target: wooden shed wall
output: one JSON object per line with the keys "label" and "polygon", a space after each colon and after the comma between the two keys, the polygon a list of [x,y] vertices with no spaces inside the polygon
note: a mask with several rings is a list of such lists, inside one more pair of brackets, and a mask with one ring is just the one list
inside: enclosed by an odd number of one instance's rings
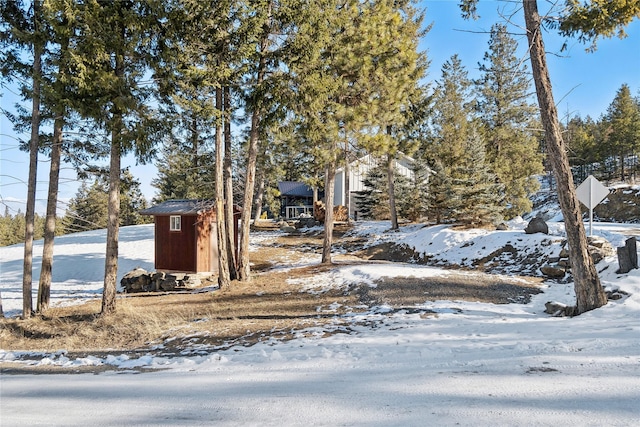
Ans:
{"label": "wooden shed wall", "polygon": [[197,251],[196,272],[207,272],[218,273],[218,263],[217,230],[215,221],[216,217],[215,212],[209,212],[199,216],[196,226],[197,230]]}
{"label": "wooden shed wall", "polygon": [[155,267],[159,270],[167,270],[191,272],[196,272],[196,216],[189,216],[183,215],[181,222],[181,231],[170,231],[170,216],[155,216]]}

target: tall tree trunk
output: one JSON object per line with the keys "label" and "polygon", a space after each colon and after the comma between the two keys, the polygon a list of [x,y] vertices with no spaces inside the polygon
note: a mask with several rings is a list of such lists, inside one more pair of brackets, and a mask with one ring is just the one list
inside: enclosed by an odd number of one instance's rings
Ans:
{"label": "tall tree trunk", "polygon": [[[250,281],[249,242],[250,224],[255,184],[255,176],[262,110],[255,102],[251,116],[251,122],[247,160],[246,167],[245,186],[241,219],[241,225],[238,261],[238,279],[242,281]],[[267,62],[266,53],[269,45],[270,21],[271,20],[270,3],[268,16],[262,41],[260,47],[260,57],[258,65],[254,92],[254,96],[257,96],[258,89],[263,85],[267,66]]]}
{"label": "tall tree trunk", "polygon": [[337,161],[336,156],[336,151],[337,147],[334,146],[332,150],[332,158],[325,171],[325,209],[324,234],[321,264],[332,264],[331,253],[333,237],[334,215],[333,203],[334,201],[335,179],[336,165]]}
{"label": "tall tree trunk", "polygon": [[[101,315],[108,315],[116,312],[117,274],[118,267],[119,235],[120,199],[121,151],[124,126],[123,119],[123,114],[118,100],[114,98],[111,113],[111,142],[110,153],[109,182],[107,230],[107,235],[105,259],[105,271],[101,310]],[[119,80],[123,80],[125,72],[124,54],[120,51],[116,51],[114,56],[115,60],[114,75]],[[121,39],[125,39],[124,28],[122,27],[117,30]]]}
{"label": "tall tree trunk", "polygon": [[23,267],[23,318],[30,318],[33,311],[32,292],[33,247],[37,169],[37,162],[39,143],[40,113],[41,81],[42,74],[41,65],[41,59],[43,48],[39,33],[40,29],[40,0],[33,0],[34,39],[33,48],[34,52],[32,76],[33,84],[32,102],[31,129],[29,148],[30,155],[28,181],[27,199],[25,217],[25,233]]}
{"label": "tall tree trunk", "polygon": [[[49,188],[48,188],[43,250],[37,302],[37,312],[42,313],[49,309],[52,277],[54,242],[55,237],[59,180],[62,147],[63,141],[63,129],[65,124],[66,104],[59,100],[54,107],[54,128],[50,159]],[[66,73],[66,67],[64,63],[68,55],[69,37],[65,35],[60,44],[60,54],[61,62],[58,67],[57,78],[55,89],[59,96],[64,92],[64,81]],[[67,20],[63,17],[63,23],[67,24]]]}
{"label": "tall tree trunk", "polygon": [[113,125],[110,155],[109,184],[108,205],[107,236],[105,260],[105,270],[101,314],[106,315],[114,313],[116,309],[117,276],[118,262],[119,225],[120,207],[120,182],[121,152],[120,143],[123,125],[121,113],[119,111],[113,114]]}
{"label": "tall tree trunk", "polygon": [[224,123],[223,116],[223,89],[219,87],[216,91],[216,108],[219,114],[216,126],[215,148],[215,189],[216,211],[217,238],[218,248],[218,284],[220,288],[230,286],[230,275],[227,246],[228,240],[228,231],[226,226],[225,215],[224,190],[225,190],[223,164],[224,149],[223,132]]}
{"label": "tall tree trunk", "polygon": [[580,314],[586,311],[594,309],[606,304],[607,300],[599,279],[594,263],[588,252],[588,244],[566,151],[562,137],[556,106],[554,102],[541,31],[541,18],[538,12],[536,0],[523,0],[524,12],[532,68],[548,153],[557,182],[557,191],[561,209],[563,214],[569,249],[569,255],[577,301],[575,314]]}
{"label": "tall tree trunk", "polygon": [[350,164],[348,152],[348,142],[345,136],[345,143],[344,158],[345,162],[344,173],[344,178],[343,182],[344,186],[344,195],[345,205],[347,213],[347,222],[351,221],[350,220],[351,204],[350,193],[351,195],[350,186],[351,186],[350,179]]}
{"label": "tall tree trunk", "polygon": [[54,240],[55,236],[56,222],[57,198],[59,182],[59,176],[61,155],[62,133],[64,122],[63,112],[60,111],[54,122],[54,129],[50,160],[49,186],[48,191],[43,251],[41,269],[39,281],[37,307],[37,312],[42,313],[49,308],[52,275]]}
{"label": "tall tree trunk", "polygon": [[394,157],[390,153],[387,157],[387,179],[389,198],[390,217],[391,223],[391,229],[396,231],[399,230],[398,220],[395,199],[395,180],[394,175],[395,171],[394,164]]}
{"label": "tall tree trunk", "polygon": [[237,249],[236,234],[237,224],[234,214],[234,199],[232,165],[232,149],[231,126],[231,96],[229,87],[227,85],[224,89],[223,95],[224,111],[224,176],[225,188],[225,206],[226,210],[225,217],[227,225],[227,246],[230,280],[236,280],[238,276],[237,270],[236,247]]}
{"label": "tall tree trunk", "polygon": [[248,281],[250,277],[249,252],[249,241],[250,225],[253,196],[255,185],[255,176],[260,117],[260,113],[257,108],[252,114],[251,123],[251,127],[248,150],[243,207],[241,218],[241,226],[239,252],[238,267],[238,278],[242,281]]}
{"label": "tall tree trunk", "polygon": [[254,224],[258,222],[262,216],[263,202],[265,188],[265,184],[264,173],[259,174],[260,178],[258,180],[258,187],[256,192],[255,203]]}

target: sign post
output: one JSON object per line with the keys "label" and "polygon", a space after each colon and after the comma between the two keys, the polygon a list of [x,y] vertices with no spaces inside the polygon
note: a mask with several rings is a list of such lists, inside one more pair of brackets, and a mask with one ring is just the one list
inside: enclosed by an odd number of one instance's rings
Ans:
{"label": "sign post", "polygon": [[592,236],[593,210],[600,202],[609,195],[609,189],[605,186],[594,177],[591,175],[577,187],[576,192],[578,200],[588,208],[590,213],[590,226],[589,235]]}

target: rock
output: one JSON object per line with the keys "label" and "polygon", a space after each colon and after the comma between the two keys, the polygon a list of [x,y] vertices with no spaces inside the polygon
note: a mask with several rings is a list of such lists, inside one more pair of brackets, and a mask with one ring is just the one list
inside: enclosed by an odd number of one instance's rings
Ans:
{"label": "rock", "polygon": [[496,226],[496,230],[503,231],[509,230],[509,228],[507,224],[503,222]]}
{"label": "rock", "polygon": [[533,234],[538,233],[549,234],[548,226],[544,220],[539,217],[535,217],[537,218],[532,219],[529,223],[525,229],[525,234]]}
{"label": "rock", "polygon": [[134,292],[147,291],[151,289],[152,282],[149,273],[145,270],[141,268],[137,268],[129,272],[124,275],[120,283],[125,292]]}
{"label": "rock", "polygon": [[547,265],[540,268],[540,271],[546,276],[552,278],[563,278],[567,272],[562,268]]}
{"label": "rock", "polygon": [[158,284],[158,288],[161,290],[167,291],[174,290],[178,285],[177,277],[174,275],[170,274],[166,274],[163,279],[161,279],[157,282]]}
{"label": "rock", "polygon": [[286,233],[299,233],[299,232],[295,227],[288,225],[287,226],[283,226],[279,229],[282,231]]}
{"label": "rock", "polygon": [[568,306],[562,303],[549,301],[549,302],[545,303],[545,313],[550,314],[556,317],[573,316],[575,313],[576,307],[572,306]]}

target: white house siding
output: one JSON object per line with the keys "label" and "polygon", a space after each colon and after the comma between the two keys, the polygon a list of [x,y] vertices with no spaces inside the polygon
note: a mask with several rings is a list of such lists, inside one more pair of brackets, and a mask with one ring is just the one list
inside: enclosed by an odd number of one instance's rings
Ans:
{"label": "white house siding", "polygon": [[[355,161],[350,164],[349,185],[350,183],[350,215],[354,216],[355,199],[353,193],[365,190],[363,180],[368,172],[378,164],[381,159],[373,156],[369,154]],[[345,171],[343,167],[336,171],[335,181],[334,206],[345,205]],[[396,172],[401,175],[413,179],[413,173],[411,166],[413,159],[402,154],[395,162]]]}

